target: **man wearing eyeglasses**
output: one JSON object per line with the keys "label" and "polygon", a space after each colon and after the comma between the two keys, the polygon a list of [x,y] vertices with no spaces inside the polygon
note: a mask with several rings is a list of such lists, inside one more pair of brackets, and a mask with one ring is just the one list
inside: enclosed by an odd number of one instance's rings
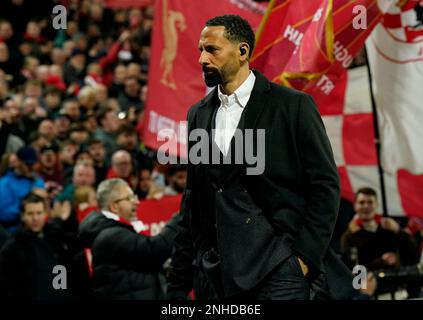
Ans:
{"label": "man wearing eyeglasses", "polygon": [[97,200],[101,211],[92,213],[82,221],[79,231],[83,246],[92,250],[93,278],[93,289],[97,296],[104,299],[145,300],[163,299],[165,290],[162,284],[161,277],[162,265],[170,256],[174,238],[177,232],[176,225],[179,219],[179,215],[175,216],[163,229],[161,233],[156,236],[152,237],[137,233],[132,224],[136,218],[136,212],[139,202],[137,197],[129,186],[124,180],[115,178],[103,181],[97,189]]}

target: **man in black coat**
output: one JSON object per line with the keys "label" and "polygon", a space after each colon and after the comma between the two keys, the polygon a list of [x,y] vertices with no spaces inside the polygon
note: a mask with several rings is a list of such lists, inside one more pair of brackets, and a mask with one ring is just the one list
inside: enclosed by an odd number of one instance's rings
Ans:
{"label": "man in black coat", "polygon": [[68,299],[72,298],[74,293],[73,289],[72,276],[73,257],[78,249],[76,237],[70,237],[62,230],[60,219],[55,219],[46,223],[47,214],[44,199],[35,194],[31,193],[22,200],[22,212],[21,217],[22,225],[13,236],[4,245],[0,252],[0,299],[27,300],[43,300]]}
{"label": "man in black coat", "polygon": [[175,224],[179,221],[179,215],[175,216],[164,228],[161,233],[156,236],[152,237],[137,233],[131,223],[134,219],[139,200],[126,182],[121,179],[111,179],[101,182],[96,193],[101,212],[93,212],[83,220],[80,226],[80,237],[84,247],[91,249],[92,253],[93,277],[92,281],[95,294],[101,299],[138,300],[156,300],[165,298],[164,285],[161,279],[162,264],[170,257],[174,238],[177,233]]}
{"label": "man in black coat", "polygon": [[168,281],[168,299],[184,298],[193,285],[197,296],[203,299],[228,298],[277,299],[315,299],[319,298],[348,299],[352,292],[352,275],[329,247],[338,209],[340,194],[339,179],[330,144],[321,118],[311,97],[306,94],[271,83],[259,72],[250,70],[249,62],[254,46],[254,33],[246,21],[239,16],[225,15],[208,20],[199,40],[200,60],[207,86],[217,86],[210,94],[191,108],[188,113],[189,155],[187,184],[182,205],[183,218],[177,238]]}

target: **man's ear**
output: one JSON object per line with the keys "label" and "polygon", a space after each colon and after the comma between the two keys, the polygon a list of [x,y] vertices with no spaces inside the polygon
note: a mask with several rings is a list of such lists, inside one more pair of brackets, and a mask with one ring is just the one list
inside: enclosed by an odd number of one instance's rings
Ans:
{"label": "man's ear", "polygon": [[244,61],[249,60],[249,51],[250,49],[248,44],[246,43],[241,43],[239,49],[240,53],[240,57],[241,61]]}

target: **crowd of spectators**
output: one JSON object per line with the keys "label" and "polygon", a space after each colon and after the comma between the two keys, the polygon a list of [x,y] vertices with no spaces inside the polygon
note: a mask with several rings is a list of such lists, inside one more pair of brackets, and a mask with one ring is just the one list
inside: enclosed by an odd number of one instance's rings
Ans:
{"label": "crowd of spectators", "polygon": [[[148,77],[153,11],[153,6],[111,9],[106,7],[103,0],[1,0],[0,5],[0,246],[0,297],[30,298],[66,298],[93,296],[91,253],[86,251],[86,244],[81,240],[80,223],[92,212],[103,212],[96,193],[100,182],[121,179],[127,183],[139,199],[160,199],[167,195],[180,195],[185,185],[186,175],[184,166],[160,166],[155,160],[155,153],[144,145],[140,138],[140,126],[148,91]],[[70,294],[61,294],[50,287],[54,276],[51,270],[56,265],[68,266]],[[54,28],[54,5],[64,5],[66,9],[66,29]],[[164,252],[158,252],[163,262],[170,252],[169,242]],[[144,298],[158,298],[159,294],[154,293]],[[164,270],[156,262],[157,272]],[[130,247],[132,239],[123,241]],[[139,236],[137,229],[132,236]]]}

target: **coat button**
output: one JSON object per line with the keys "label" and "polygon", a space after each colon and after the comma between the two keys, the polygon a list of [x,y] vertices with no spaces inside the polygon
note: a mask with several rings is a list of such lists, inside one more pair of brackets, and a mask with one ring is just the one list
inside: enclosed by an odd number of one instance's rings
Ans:
{"label": "coat button", "polygon": [[251,222],[251,218],[246,218],[245,222],[246,224],[250,224]]}

